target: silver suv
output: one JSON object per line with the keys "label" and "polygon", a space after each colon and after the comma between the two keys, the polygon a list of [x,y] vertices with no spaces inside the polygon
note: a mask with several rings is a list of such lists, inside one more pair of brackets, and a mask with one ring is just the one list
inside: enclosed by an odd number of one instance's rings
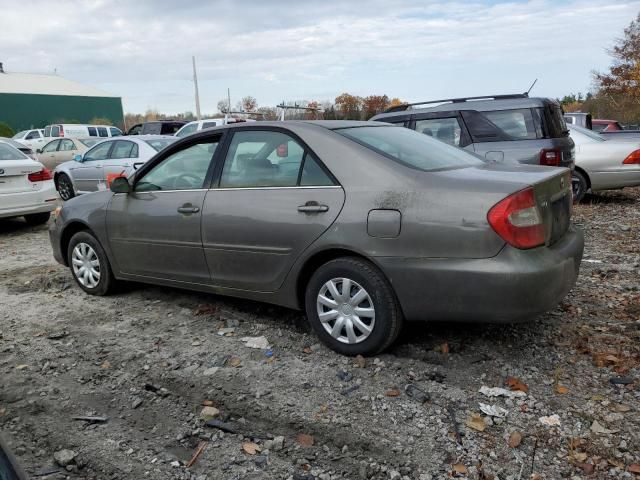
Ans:
{"label": "silver suv", "polygon": [[[374,116],[371,120],[399,124],[450,144],[477,153],[489,161],[510,163],[514,162],[574,168],[575,154],[574,143],[570,137],[561,106],[557,101],[547,98],[529,98],[527,94],[513,94],[440,100],[405,104],[392,108],[381,114]],[[431,107],[414,108],[430,104],[439,104]]]}

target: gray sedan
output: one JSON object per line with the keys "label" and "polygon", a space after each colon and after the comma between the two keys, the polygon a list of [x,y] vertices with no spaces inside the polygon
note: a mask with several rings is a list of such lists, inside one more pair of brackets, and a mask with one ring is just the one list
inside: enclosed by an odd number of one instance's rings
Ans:
{"label": "gray sedan", "polygon": [[527,320],[555,306],[575,284],[582,255],[584,237],[570,222],[572,195],[569,169],[488,164],[468,153],[411,130],[376,122],[321,122],[264,122],[220,127],[193,134],[166,148],[128,178],[114,178],[110,190],[74,198],[57,211],[49,231],[56,260],[69,266],[78,285],[88,294],[107,295],[119,280],[131,280],[247,298],[304,310],[322,342],[346,355],[373,354],[387,348],[399,334],[403,320],[508,321]]}
{"label": "gray sedan", "polygon": [[80,194],[107,189],[111,179],[120,175],[129,175],[158,152],[178,139],[172,136],[146,135],[126,138],[118,137],[101,141],[93,146],[83,154],[76,154],[72,160],[58,165],[55,169],[54,176],[54,182],[61,198],[66,201]]}

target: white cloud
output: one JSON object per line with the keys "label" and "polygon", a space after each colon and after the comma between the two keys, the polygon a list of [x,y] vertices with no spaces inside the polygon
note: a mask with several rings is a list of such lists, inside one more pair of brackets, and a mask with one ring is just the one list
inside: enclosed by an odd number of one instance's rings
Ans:
{"label": "white cloud", "polygon": [[588,88],[591,69],[605,69],[609,62],[606,50],[639,11],[640,1],[618,2],[612,5],[592,0],[563,2],[540,0],[513,2],[381,1],[297,1],[141,2],[109,1],[71,2],[1,2],[0,33],[5,69],[25,71],[54,71],[123,96],[126,110],[141,111],[149,107],[175,112],[192,109],[191,55],[197,55],[201,96],[209,112],[230,86],[233,96],[254,95],[263,105],[289,98],[317,97],[330,98],[346,90],[358,94],[383,93],[410,99],[523,90],[536,77],[541,78],[535,94],[558,95]]}

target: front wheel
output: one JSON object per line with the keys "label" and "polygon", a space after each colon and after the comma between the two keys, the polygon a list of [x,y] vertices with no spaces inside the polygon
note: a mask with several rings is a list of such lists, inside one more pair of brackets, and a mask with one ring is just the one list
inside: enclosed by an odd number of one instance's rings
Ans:
{"label": "front wheel", "polygon": [[574,202],[577,203],[581,201],[586,193],[588,189],[588,182],[585,175],[581,172],[576,170],[572,174],[572,187]]}
{"label": "front wheel", "polygon": [[330,261],[320,267],[312,276],[307,286],[305,297],[305,306],[308,319],[321,341],[334,351],[346,355],[373,355],[389,347],[399,334],[402,324],[402,316],[398,302],[392,289],[385,277],[373,264],[360,258],[346,257]]}
{"label": "front wheel", "polygon": [[112,291],[115,287],[116,282],[106,255],[98,240],[90,233],[86,231],[80,231],[72,236],[68,247],[67,254],[68,263],[73,276],[77,284],[86,292],[93,295],[106,295]]}
{"label": "front wheel", "polygon": [[56,184],[57,189],[60,196],[64,201],[70,200],[71,198],[75,197],[75,192],[70,178],[65,173],[61,173],[58,178]]}

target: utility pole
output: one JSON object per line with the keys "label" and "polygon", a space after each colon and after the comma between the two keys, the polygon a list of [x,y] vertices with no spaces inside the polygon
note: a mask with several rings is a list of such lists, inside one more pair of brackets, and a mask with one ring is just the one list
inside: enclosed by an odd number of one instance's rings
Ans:
{"label": "utility pole", "polygon": [[195,56],[192,56],[193,68],[193,78],[195,90],[196,116],[197,120],[201,120],[200,102],[199,97],[198,85],[197,80],[196,65]]}

